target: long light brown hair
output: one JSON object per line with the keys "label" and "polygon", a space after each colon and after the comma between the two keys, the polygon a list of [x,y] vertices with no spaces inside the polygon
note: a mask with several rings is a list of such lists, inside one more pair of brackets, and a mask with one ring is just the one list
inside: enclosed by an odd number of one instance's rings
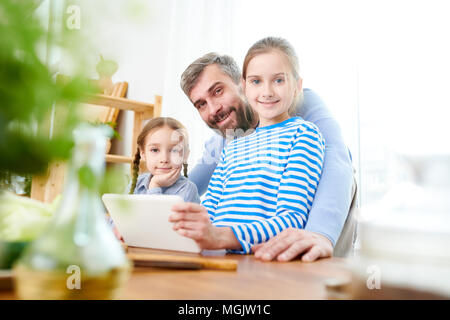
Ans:
{"label": "long light brown hair", "polygon": [[132,167],[133,165],[132,183],[129,194],[133,194],[136,186],[137,179],[139,172],[140,161],[141,157],[140,155],[141,151],[144,151],[146,137],[155,129],[167,127],[180,133],[182,137],[183,143],[183,150],[184,154],[183,159],[183,164],[184,176],[187,177],[187,156],[189,152],[189,148],[187,130],[180,122],[173,118],[169,117],[158,117],[150,120],[144,127],[140,133],[137,139],[137,150],[133,162]]}

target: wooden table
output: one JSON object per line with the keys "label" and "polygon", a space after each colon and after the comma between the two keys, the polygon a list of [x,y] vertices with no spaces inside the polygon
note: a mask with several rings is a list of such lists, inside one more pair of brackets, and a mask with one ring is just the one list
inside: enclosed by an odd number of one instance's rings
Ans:
{"label": "wooden table", "polygon": [[[342,279],[347,279],[351,276],[344,259],[334,258],[323,259],[312,263],[304,263],[298,260],[290,262],[263,262],[256,259],[251,255],[243,255],[206,253],[203,255],[214,258],[238,260],[238,267],[236,271],[213,270],[204,269],[198,270],[189,270],[135,267],[131,277],[120,299],[158,299],[171,300],[224,299],[240,300],[253,299],[259,300],[274,299],[327,299],[327,293],[324,281],[331,278]],[[0,299],[15,299],[13,291],[0,291]],[[134,252],[158,252],[153,250],[133,248]]]}
{"label": "wooden table", "polygon": [[[330,278],[343,278],[348,279],[350,275],[344,259],[334,258],[325,259],[310,263],[303,263],[299,260],[285,263],[277,262],[263,262],[256,259],[251,255],[223,254],[217,258],[238,260],[238,267],[236,271],[209,270],[205,269],[199,270],[175,270],[152,268],[135,268],[127,287],[122,297],[124,299],[230,299],[327,299],[327,294],[324,282]],[[206,253],[205,256],[211,257],[211,253]]]}

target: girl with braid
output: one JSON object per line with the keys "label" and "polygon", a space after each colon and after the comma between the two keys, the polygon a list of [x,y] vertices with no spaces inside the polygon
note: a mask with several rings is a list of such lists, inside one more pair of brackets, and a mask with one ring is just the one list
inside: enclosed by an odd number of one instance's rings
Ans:
{"label": "girl with braid", "polygon": [[[150,120],[145,126],[138,137],[137,142],[138,148],[133,163],[133,174],[130,194],[161,194],[178,195],[182,197],[185,202],[194,202],[199,203],[200,201],[196,185],[187,179],[187,159],[189,154],[188,137],[185,127],[178,121],[169,117],[159,117]],[[140,162],[145,160],[145,167],[149,171],[138,176]],[[182,167],[184,167],[184,177],[180,174]]]}

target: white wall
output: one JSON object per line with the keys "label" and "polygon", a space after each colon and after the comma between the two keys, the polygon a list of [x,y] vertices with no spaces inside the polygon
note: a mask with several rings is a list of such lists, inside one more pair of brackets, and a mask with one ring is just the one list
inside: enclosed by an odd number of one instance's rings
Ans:
{"label": "white wall", "polygon": [[[89,57],[89,69],[93,78],[97,77],[95,66],[99,60],[100,53],[107,59],[115,60],[120,66],[112,81],[129,81],[128,98],[141,101],[153,102],[155,93],[163,96],[162,116],[171,116],[180,120],[187,128],[190,135],[190,153],[189,164],[191,168],[202,154],[204,141],[213,133],[204,124],[189,100],[182,91],[179,84],[181,74],[192,61],[207,52],[214,51],[230,54],[228,50],[231,41],[230,34],[226,29],[232,25],[227,20],[230,14],[228,1],[216,0],[192,0],[188,1],[170,0],[118,0],[112,1],[100,0],[96,1],[81,0],[72,2],[81,7],[82,20],[80,32],[89,42],[90,51],[86,53]],[[120,119],[119,131],[124,141],[118,147],[111,152],[131,155],[131,138],[132,114],[130,113]]]}
{"label": "white wall", "polygon": [[[98,62],[101,53],[105,59],[117,61],[119,68],[112,81],[125,81],[129,82],[128,93],[128,98],[140,101],[154,103],[154,95],[162,95],[164,90],[164,79],[166,63],[170,16],[170,8],[165,1],[150,1],[134,0],[130,1],[118,0],[113,1],[101,0],[92,1],[86,0],[73,2],[80,6],[82,18],[80,31],[89,42],[90,51],[88,60],[91,77],[96,78],[95,66]],[[131,155],[131,130],[133,118],[132,112],[124,112],[121,117],[118,130],[123,140],[114,151],[121,154]]]}
{"label": "white wall", "polygon": [[359,97],[360,106],[362,181],[363,189],[362,200],[366,203],[377,200],[404,179],[414,180],[413,176],[408,176],[405,171],[412,171],[418,168],[408,168],[404,157],[436,157],[441,154],[450,154],[450,144],[446,141],[450,134],[450,127],[447,125],[450,105],[450,97],[447,93],[450,85],[449,73],[450,69],[450,46],[447,40],[450,27],[445,1],[436,0],[428,1],[384,1],[364,2],[356,6],[358,17],[358,29]]}

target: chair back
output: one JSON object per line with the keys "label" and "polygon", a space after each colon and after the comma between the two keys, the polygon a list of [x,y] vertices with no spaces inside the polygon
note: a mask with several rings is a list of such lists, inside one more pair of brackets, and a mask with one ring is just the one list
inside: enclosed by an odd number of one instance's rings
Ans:
{"label": "chair back", "polygon": [[352,190],[352,199],[348,214],[345,222],[340,236],[336,244],[333,252],[333,256],[338,257],[352,257],[357,234],[357,223],[356,219],[357,201],[357,183],[356,178],[354,175]]}

